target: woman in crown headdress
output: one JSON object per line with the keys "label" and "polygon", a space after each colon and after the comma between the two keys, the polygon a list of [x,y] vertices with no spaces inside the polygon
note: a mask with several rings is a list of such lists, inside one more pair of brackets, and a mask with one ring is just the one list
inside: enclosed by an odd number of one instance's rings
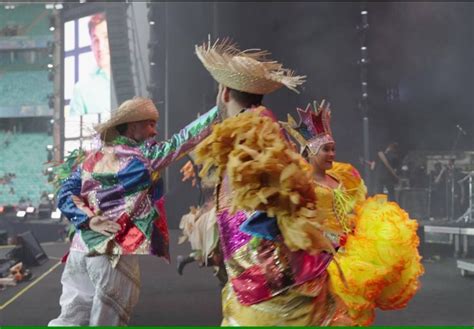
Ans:
{"label": "woman in crown headdress", "polygon": [[375,308],[386,310],[404,308],[419,288],[418,278],[423,272],[417,247],[420,242],[416,234],[417,222],[413,220],[395,202],[388,202],[386,195],[377,195],[366,199],[367,190],[357,170],[351,164],[335,162],[335,144],[330,127],[330,113],[329,105],[323,101],[318,107],[316,102],[309,104],[305,110],[297,109],[300,119],[299,124],[288,114],[288,122],[280,122],[299,145],[301,154],[313,167],[313,178],[316,185],[316,198],[317,220],[323,222],[328,231],[327,235],[339,248],[334,260],[328,268],[331,291],[341,298],[349,309],[349,313],[355,324],[368,325],[373,322]]}

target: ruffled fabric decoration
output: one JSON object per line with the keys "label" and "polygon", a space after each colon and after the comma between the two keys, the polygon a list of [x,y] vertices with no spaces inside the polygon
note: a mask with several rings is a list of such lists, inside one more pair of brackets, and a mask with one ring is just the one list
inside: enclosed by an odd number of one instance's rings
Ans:
{"label": "ruffled fabric decoration", "polygon": [[370,325],[374,319],[375,308],[390,310],[404,308],[420,287],[418,277],[423,274],[424,270],[420,262],[421,258],[417,250],[419,239],[416,233],[418,225],[416,221],[409,218],[408,214],[394,202],[388,202],[386,195],[375,195],[356,208],[355,223],[355,230],[348,236],[344,249],[337,254],[335,258],[342,270],[346,284],[334,263],[327,268],[330,275],[331,290],[341,298],[349,309],[349,313],[358,325]]}
{"label": "ruffled fabric decoration", "polygon": [[283,135],[278,124],[271,118],[263,114],[266,108],[260,107],[227,119],[213,127],[213,132],[196,148],[196,163],[204,165],[199,175],[203,176],[209,174],[212,168],[216,168],[212,174],[222,177],[225,171],[228,176],[230,186],[232,191],[231,212],[238,210],[253,211],[264,211],[271,217],[276,217],[286,245],[293,251],[304,250],[314,254],[324,251],[334,252],[333,246],[324,234],[325,229],[320,221],[316,221],[316,202],[315,185],[312,178],[312,168],[290,145]]}

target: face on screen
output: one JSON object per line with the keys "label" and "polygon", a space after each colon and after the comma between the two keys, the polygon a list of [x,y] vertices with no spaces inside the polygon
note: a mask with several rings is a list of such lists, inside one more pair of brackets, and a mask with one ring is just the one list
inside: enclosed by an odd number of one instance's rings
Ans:
{"label": "face on screen", "polygon": [[110,60],[109,45],[108,36],[107,25],[106,21],[102,21],[92,29],[91,34],[91,47],[98,66],[104,70],[109,71],[110,67]]}
{"label": "face on screen", "polygon": [[110,117],[111,97],[110,71],[111,67],[107,20],[104,13],[99,12],[92,15],[69,20],[64,23],[64,136],[64,155],[79,147],[86,149],[95,148],[97,143],[94,139],[95,132],[93,128],[96,124],[106,121]]}

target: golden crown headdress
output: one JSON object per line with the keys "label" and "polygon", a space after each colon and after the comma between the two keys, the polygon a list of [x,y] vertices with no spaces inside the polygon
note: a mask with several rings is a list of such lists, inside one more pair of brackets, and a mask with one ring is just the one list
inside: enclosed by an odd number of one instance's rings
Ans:
{"label": "golden crown headdress", "polygon": [[288,114],[288,122],[280,122],[285,129],[295,140],[299,144],[301,154],[306,147],[311,154],[316,155],[323,144],[334,143],[330,126],[330,119],[331,115],[330,104],[323,99],[319,105],[318,105],[316,101],[308,104],[305,110],[297,107],[297,111],[300,120],[298,124],[290,114]]}

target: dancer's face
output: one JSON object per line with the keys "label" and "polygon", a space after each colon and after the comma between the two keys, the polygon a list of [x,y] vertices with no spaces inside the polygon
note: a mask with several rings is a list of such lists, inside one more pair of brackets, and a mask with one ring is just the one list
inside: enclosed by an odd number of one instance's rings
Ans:
{"label": "dancer's face", "polygon": [[153,137],[157,134],[156,127],[156,120],[144,120],[139,122],[128,123],[128,126],[126,136],[133,139],[138,142],[142,142],[149,138]]}
{"label": "dancer's face", "polygon": [[335,158],[336,152],[335,147],[335,143],[328,143],[323,145],[322,145],[320,149],[316,155],[311,155],[309,152],[309,162],[315,167],[319,169],[326,170],[328,170],[332,168],[333,162]]}

